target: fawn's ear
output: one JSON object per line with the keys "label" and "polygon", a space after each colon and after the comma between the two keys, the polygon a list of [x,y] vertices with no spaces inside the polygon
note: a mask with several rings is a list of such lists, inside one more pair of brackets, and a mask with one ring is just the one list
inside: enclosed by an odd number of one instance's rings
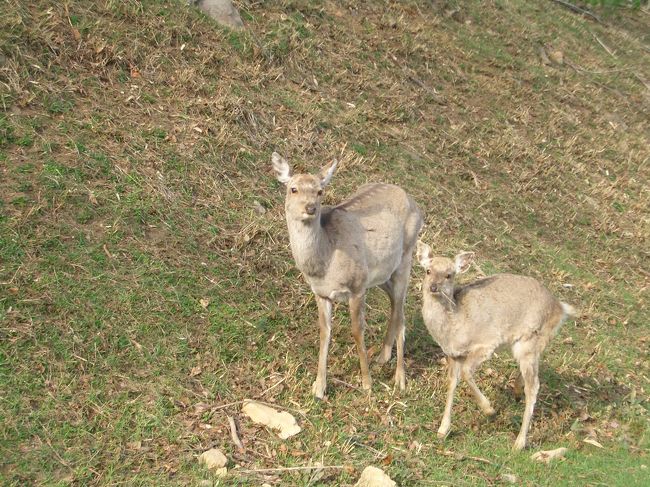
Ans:
{"label": "fawn's ear", "polygon": [[277,152],[273,152],[272,157],[272,161],[273,169],[275,170],[278,181],[285,184],[290,180],[291,176],[291,169],[288,162],[281,156]]}
{"label": "fawn's ear", "polygon": [[456,273],[463,273],[467,271],[471,265],[474,260],[475,255],[474,252],[460,252],[455,258],[455,269]]}
{"label": "fawn's ear", "polygon": [[431,261],[431,249],[429,245],[419,240],[418,239],[417,245],[416,256],[420,264],[423,268],[428,269]]}
{"label": "fawn's ear", "polygon": [[334,159],[332,162],[322,167],[319,172],[319,177],[321,181],[321,187],[324,188],[330,181],[333,175],[336,170],[338,164],[338,160]]}

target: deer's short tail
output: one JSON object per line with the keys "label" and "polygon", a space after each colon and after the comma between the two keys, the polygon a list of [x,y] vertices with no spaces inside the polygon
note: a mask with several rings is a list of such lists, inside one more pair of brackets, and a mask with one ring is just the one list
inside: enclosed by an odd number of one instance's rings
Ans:
{"label": "deer's short tail", "polygon": [[564,321],[568,318],[570,317],[574,317],[577,315],[577,311],[574,307],[569,304],[564,302],[560,302],[563,312],[564,313],[562,321]]}

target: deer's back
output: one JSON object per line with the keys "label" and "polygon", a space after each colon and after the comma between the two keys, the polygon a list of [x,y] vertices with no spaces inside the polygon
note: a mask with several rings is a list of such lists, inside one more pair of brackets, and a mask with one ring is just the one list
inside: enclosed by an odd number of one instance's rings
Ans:
{"label": "deer's back", "polygon": [[364,285],[372,286],[384,283],[400,264],[406,250],[413,248],[422,224],[421,213],[414,201],[404,190],[397,186],[379,183],[370,183],[361,187],[349,198],[336,206],[323,209],[321,223],[331,242],[338,251],[335,255],[335,260],[341,260],[340,265],[333,266],[337,273],[344,274],[349,271],[355,274],[366,273]]}
{"label": "deer's back", "polygon": [[496,347],[522,339],[527,339],[536,334],[551,332],[547,325],[550,318],[561,312],[560,302],[538,281],[529,277],[510,274],[498,274],[474,282],[460,288],[456,292],[457,309],[453,321],[457,334],[455,338],[459,345],[463,342],[468,343],[478,340]]}

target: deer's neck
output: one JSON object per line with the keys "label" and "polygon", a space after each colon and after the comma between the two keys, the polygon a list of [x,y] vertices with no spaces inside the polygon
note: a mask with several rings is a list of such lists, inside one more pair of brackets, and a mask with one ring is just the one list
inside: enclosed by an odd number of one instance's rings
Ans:
{"label": "deer's neck", "polygon": [[287,219],[288,228],[291,247],[295,262],[300,271],[308,278],[318,278],[324,276],[331,259],[332,247],[326,232],[321,226],[320,215],[310,222],[299,221]]}
{"label": "deer's neck", "polygon": [[423,294],[423,316],[426,327],[435,338],[438,343],[444,348],[443,344],[444,338],[453,326],[454,320],[457,314],[457,306],[454,300],[443,294],[435,294],[425,291]]}

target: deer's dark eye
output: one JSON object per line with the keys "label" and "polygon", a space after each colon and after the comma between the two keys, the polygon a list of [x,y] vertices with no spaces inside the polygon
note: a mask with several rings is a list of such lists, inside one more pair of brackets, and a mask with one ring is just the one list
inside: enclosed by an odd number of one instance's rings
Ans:
{"label": "deer's dark eye", "polygon": [[447,274],[446,277],[448,279],[452,278],[451,277],[451,274]]}
{"label": "deer's dark eye", "polygon": [[318,196],[322,196],[323,192],[324,191],[320,190],[317,192]]}
{"label": "deer's dark eye", "polygon": [[292,193],[297,193],[298,191],[296,187],[292,187],[291,190]]}
{"label": "deer's dark eye", "polygon": [[429,269],[427,269],[426,272],[427,275],[430,275],[431,274],[431,270]]}

